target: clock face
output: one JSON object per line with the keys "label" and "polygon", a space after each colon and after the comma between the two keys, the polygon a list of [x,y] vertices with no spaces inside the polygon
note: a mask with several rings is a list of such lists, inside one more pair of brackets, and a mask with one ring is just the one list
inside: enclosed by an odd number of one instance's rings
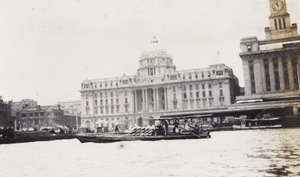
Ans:
{"label": "clock face", "polygon": [[275,1],[274,3],[273,1],[272,7],[274,11],[279,11],[283,9],[284,5],[285,4],[281,1]]}

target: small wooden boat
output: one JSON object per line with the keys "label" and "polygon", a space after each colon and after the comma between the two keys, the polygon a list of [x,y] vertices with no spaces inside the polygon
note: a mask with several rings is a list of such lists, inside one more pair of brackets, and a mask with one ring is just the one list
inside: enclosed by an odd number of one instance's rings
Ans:
{"label": "small wooden boat", "polygon": [[117,132],[112,133],[108,132],[109,133],[80,133],[75,136],[79,141],[83,143],[87,142],[102,143],[114,142],[125,141],[148,141],[165,140],[188,139],[197,139],[210,138],[210,131],[203,129],[200,126],[194,127],[188,124],[189,128],[183,127],[177,122],[181,119],[186,119],[185,117],[181,118],[175,117],[177,118],[164,118],[154,119],[154,122],[159,121],[159,125],[151,127],[138,127],[134,128],[126,133],[115,133]]}

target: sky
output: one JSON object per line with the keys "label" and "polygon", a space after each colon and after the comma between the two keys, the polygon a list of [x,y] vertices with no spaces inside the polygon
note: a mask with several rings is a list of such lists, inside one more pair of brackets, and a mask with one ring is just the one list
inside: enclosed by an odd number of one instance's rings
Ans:
{"label": "sky", "polygon": [[[34,99],[41,105],[53,105],[60,101],[80,100],[80,90],[81,82],[86,79],[96,79],[118,77],[124,75],[134,75],[138,68],[139,58],[146,49],[155,34],[160,43],[173,58],[173,62],[179,70],[204,68],[211,64],[223,63],[232,68],[235,75],[239,78],[240,86],[244,86],[242,63],[239,56],[240,48],[240,39],[245,37],[256,36],[261,40],[265,39],[264,28],[270,25],[268,19],[270,13],[268,0],[127,0],[18,0],[0,0],[0,94],[5,102],[10,100],[17,101],[26,98]],[[288,12],[291,16],[291,22],[300,25],[299,0],[286,0]]]}

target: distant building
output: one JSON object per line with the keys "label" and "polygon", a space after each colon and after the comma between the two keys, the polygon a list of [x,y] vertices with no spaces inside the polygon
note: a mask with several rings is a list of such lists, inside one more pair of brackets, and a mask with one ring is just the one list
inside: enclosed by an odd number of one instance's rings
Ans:
{"label": "distant building", "polygon": [[71,128],[76,128],[80,127],[81,123],[81,116],[80,118],[81,112],[81,102],[80,100],[78,101],[64,101],[58,102],[58,106],[59,104],[61,108],[64,112],[64,115],[62,121],[61,120],[62,125]]}
{"label": "distant building", "polygon": [[17,129],[28,130],[32,129],[39,130],[46,127],[50,128],[54,128],[62,125],[61,123],[63,116],[63,111],[58,104],[58,106],[41,106],[37,105],[36,107],[24,107],[19,111],[17,113],[17,119],[18,123],[17,125]]}
{"label": "distant building", "polygon": [[7,102],[3,101],[2,96],[0,96],[0,128],[9,127],[13,127],[14,125],[14,119],[11,118],[11,107],[12,101]]}
{"label": "distant building", "polygon": [[234,103],[236,95],[239,95],[239,85],[237,77],[234,75],[232,69],[224,64],[211,65],[207,68],[202,68],[187,70],[176,71],[176,67],[173,63],[173,58],[160,45],[156,37],[154,37],[148,50],[142,53],[136,75],[111,78],[107,78],[92,80],[84,80],[81,85],[81,123],[82,125],[93,129],[97,127],[108,127],[113,130],[116,124],[126,124],[129,126],[145,126],[153,124],[153,118],[157,118],[164,113],[172,113],[196,110],[206,110],[223,108]]}
{"label": "distant building", "polygon": [[[300,93],[299,77],[300,73],[300,37],[298,34],[297,24],[290,22],[290,16],[287,10],[286,0],[270,0],[270,14],[269,19],[270,27],[266,27],[265,30],[266,39],[262,40],[259,40],[255,37],[250,37],[241,39],[241,51],[240,56],[242,60],[243,66],[245,85],[245,95],[243,96],[237,97],[237,101],[242,102],[260,100],[263,102],[269,101],[269,104],[272,104],[274,109],[285,109],[282,111],[287,117],[299,119]],[[259,102],[255,106],[260,107]]]}

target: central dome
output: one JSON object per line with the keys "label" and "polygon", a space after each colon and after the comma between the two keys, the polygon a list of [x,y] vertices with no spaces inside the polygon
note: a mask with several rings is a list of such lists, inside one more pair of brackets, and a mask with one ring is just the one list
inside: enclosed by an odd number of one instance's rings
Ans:
{"label": "central dome", "polygon": [[151,42],[148,46],[147,48],[142,54],[140,58],[143,59],[147,58],[164,57],[171,57],[164,48],[159,42],[156,37],[157,36],[154,36]]}
{"label": "central dome", "polygon": [[[149,78],[151,83],[155,80],[152,78],[156,78],[158,80],[160,80],[163,75],[167,73],[174,73],[176,69],[177,68],[173,65],[173,61],[172,56],[167,53],[165,49],[161,46],[155,36],[154,35],[153,39],[148,47],[148,50],[144,51],[141,56],[139,62],[138,76],[147,77]],[[148,79],[146,78],[145,82]]]}

